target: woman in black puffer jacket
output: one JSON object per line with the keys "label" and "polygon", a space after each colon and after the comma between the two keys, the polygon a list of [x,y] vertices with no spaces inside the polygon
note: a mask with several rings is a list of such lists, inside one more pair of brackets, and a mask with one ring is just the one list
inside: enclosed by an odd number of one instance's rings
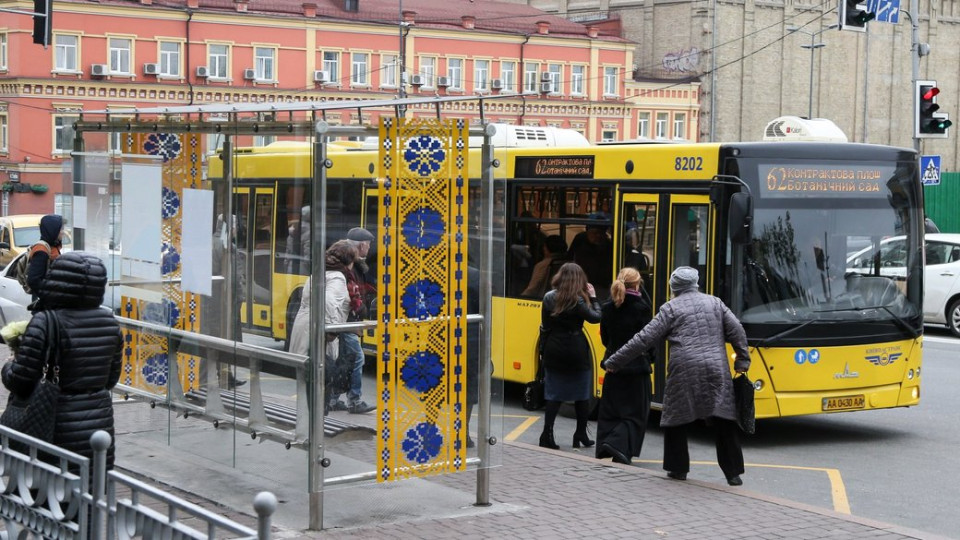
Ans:
{"label": "woman in black puffer jacket", "polygon": [[[62,254],[53,261],[39,291],[44,310],[34,313],[21,340],[15,359],[2,367],[2,384],[20,399],[28,397],[41,378],[49,332],[49,325],[59,320],[59,381],[61,392],[57,410],[54,445],[92,459],[90,437],[96,430],[106,430],[113,438],[114,426],[111,390],[119,381],[122,358],[122,338],[119,326],[111,311],[101,306],[107,282],[106,269],[100,259],[89,254],[75,251]],[[110,445],[107,458],[108,469],[113,467],[115,445]],[[50,311],[56,312],[56,320],[51,316]]]}

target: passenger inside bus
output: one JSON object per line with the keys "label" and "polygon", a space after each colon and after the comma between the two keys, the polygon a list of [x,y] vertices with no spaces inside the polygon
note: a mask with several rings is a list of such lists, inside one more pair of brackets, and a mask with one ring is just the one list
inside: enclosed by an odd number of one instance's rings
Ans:
{"label": "passenger inside bus", "polygon": [[608,234],[606,225],[590,225],[582,232],[576,235],[570,245],[568,253],[568,258],[582,267],[597,292],[598,298],[602,300],[606,297],[612,280],[613,244]]}
{"label": "passenger inside bus", "polygon": [[567,245],[560,235],[552,235],[547,237],[542,248],[542,259],[534,265],[531,278],[528,284],[520,296],[542,299],[546,292],[551,289],[550,284],[554,275],[562,264],[566,262]]}

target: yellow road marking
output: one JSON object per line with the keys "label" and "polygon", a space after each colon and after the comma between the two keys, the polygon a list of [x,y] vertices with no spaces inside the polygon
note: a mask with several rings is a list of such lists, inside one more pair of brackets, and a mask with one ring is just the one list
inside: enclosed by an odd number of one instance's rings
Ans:
{"label": "yellow road marking", "polygon": [[[849,503],[842,478],[838,469],[828,468],[798,466],[767,464],[750,464],[746,464],[747,467],[788,469],[795,470],[816,471],[826,473],[830,482],[833,505],[833,509],[837,512],[845,514],[851,514]],[[691,461],[691,465],[717,465],[717,462],[705,461]],[[637,462],[656,464],[661,463],[661,461],[655,460],[633,460]]]}
{"label": "yellow road marking", "polygon": [[505,440],[508,441],[514,441],[519,437],[532,425],[541,417],[537,416],[516,416],[518,417],[527,418],[521,424],[506,435]]}

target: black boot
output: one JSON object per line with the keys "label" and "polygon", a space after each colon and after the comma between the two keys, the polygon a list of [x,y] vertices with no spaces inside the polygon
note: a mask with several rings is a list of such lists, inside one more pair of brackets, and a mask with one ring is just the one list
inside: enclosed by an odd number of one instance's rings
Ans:
{"label": "black boot", "polygon": [[577,425],[576,430],[573,436],[573,448],[580,448],[582,446],[588,448],[594,446],[595,441],[590,439],[587,432],[587,426],[589,410],[588,400],[574,402],[577,420]]}
{"label": "black boot", "polygon": [[551,427],[550,429],[545,429],[541,434],[539,442],[539,446],[542,447],[557,450],[559,449],[559,445],[555,442],[553,431]]}

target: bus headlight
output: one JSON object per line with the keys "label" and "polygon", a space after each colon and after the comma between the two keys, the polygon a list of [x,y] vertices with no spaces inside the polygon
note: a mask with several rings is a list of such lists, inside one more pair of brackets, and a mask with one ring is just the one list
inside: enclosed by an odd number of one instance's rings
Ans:
{"label": "bus headlight", "polygon": [[763,386],[764,386],[763,381],[758,379],[754,381],[753,386],[754,384],[755,391],[759,391],[762,390]]}
{"label": "bus headlight", "polygon": [[914,377],[914,371],[911,367],[911,369],[908,369],[907,375],[907,379],[911,381]]}

